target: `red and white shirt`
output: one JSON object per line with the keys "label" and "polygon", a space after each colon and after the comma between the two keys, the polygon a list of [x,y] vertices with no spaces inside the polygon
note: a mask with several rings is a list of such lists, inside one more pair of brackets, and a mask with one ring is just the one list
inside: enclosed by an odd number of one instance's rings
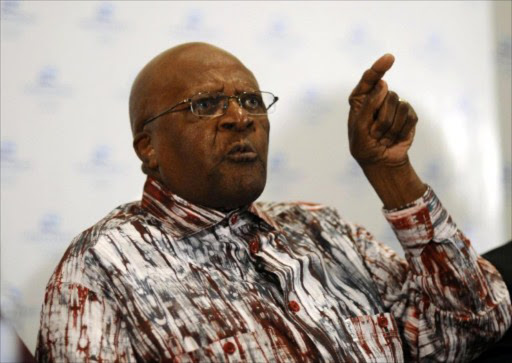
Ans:
{"label": "red and white shirt", "polygon": [[57,267],[47,286],[42,312],[36,357],[41,362],[332,362],[398,362],[406,360],[468,361],[499,338],[510,325],[512,310],[508,290],[494,267],[475,253],[468,240],[458,229],[431,190],[406,208],[384,212],[405,250],[406,261],[377,241],[363,228],[343,220],[334,209],[322,205],[302,203],[258,203],[226,213],[192,204],[171,193],[155,180],[148,178],[142,200],[120,206],[99,222],[75,238]]}

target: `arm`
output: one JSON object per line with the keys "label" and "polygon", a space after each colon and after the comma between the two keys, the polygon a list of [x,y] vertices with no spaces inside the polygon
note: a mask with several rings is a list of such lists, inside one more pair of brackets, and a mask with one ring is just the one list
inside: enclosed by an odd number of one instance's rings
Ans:
{"label": "arm", "polygon": [[41,323],[36,351],[36,361],[41,362],[131,362],[135,361],[127,330],[120,312],[112,301],[96,291],[80,283],[70,283],[62,282],[62,261],[46,289],[45,298],[41,314]]}
{"label": "arm", "polygon": [[362,168],[369,181],[387,209],[396,209],[385,213],[388,220],[392,225],[406,253],[407,263],[371,238],[360,245],[360,250],[387,306],[397,319],[403,330],[403,335],[413,358],[428,358],[443,361],[466,360],[482,351],[486,345],[499,338],[510,324],[511,307],[507,291],[499,275],[493,267],[475,253],[469,242],[456,227],[431,190],[419,179],[410,162],[407,153],[414,137],[417,116],[411,106],[387,89],[387,84],[381,79],[394,62],[393,55],[384,55],[365,73],[349,98],[351,108],[348,121],[351,152]]}
{"label": "arm", "polygon": [[41,318],[41,325],[36,352],[36,359],[40,362],[128,362],[134,361],[133,354],[128,335],[121,316],[108,300],[87,287],[77,284],[63,284],[58,287],[54,285],[48,286]]}
{"label": "arm", "polygon": [[512,309],[507,289],[499,274],[493,266],[475,253],[468,240],[457,228],[433,192],[429,188],[424,195],[405,209],[384,212],[404,248],[407,260],[401,258],[387,247],[374,240],[372,236],[359,227],[353,233],[354,239],[368,269],[381,295],[385,306],[394,316],[401,330],[405,351],[406,360],[431,360],[443,362],[468,361],[476,356],[501,337],[510,325]]}

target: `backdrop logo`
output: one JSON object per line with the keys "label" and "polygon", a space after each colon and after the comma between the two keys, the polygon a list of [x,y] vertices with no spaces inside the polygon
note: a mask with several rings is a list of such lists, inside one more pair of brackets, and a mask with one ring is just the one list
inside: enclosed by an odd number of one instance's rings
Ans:
{"label": "backdrop logo", "polygon": [[30,162],[26,160],[22,159],[18,156],[18,147],[17,143],[11,140],[2,140],[0,144],[1,168],[1,178],[2,186],[7,185],[11,185],[16,181],[18,176],[31,168]]}
{"label": "backdrop logo", "polygon": [[[331,118],[328,117],[333,110],[333,105],[337,106],[336,107],[335,111],[338,112],[338,99],[334,102],[330,103],[319,90],[316,86],[310,86],[305,88],[296,102],[297,102],[295,109],[300,111],[296,118],[300,120],[307,125],[318,126],[324,121]],[[333,116],[333,120],[337,118]]]}
{"label": "backdrop logo", "polygon": [[357,66],[358,67],[367,63],[369,59],[373,59],[375,55],[379,53],[379,49],[382,48],[376,39],[373,34],[369,33],[366,24],[355,23],[342,37],[340,41],[340,49],[344,57],[350,57]]}
{"label": "backdrop logo", "polygon": [[47,111],[53,111],[59,105],[59,101],[63,98],[69,97],[72,93],[71,87],[61,81],[61,76],[59,68],[53,65],[46,65],[41,67],[34,77],[32,81],[26,85],[25,92],[29,95],[33,96],[39,104],[41,108]]}
{"label": "backdrop logo", "polygon": [[301,43],[301,38],[297,34],[293,32],[292,28],[289,23],[289,19],[282,15],[272,19],[267,23],[265,31],[259,36],[259,41],[266,46],[262,48],[270,52],[270,56],[281,59],[285,58],[290,58]]}
{"label": "backdrop logo", "polygon": [[218,33],[215,28],[208,26],[205,20],[206,19],[204,15],[203,10],[195,8],[190,8],[185,11],[185,13],[180,17],[181,21],[171,26],[170,32],[173,43],[183,41],[188,41],[200,39],[204,41],[213,41]]}
{"label": "backdrop logo", "polygon": [[497,59],[498,67],[506,74],[510,77],[512,73],[512,37],[504,35],[500,40],[497,45]]}
{"label": "backdrop logo", "polygon": [[97,35],[99,41],[110,42],[114,40],[120,31],[123,31],[126,27],[117,17],[117,9],[113,2],[109,1],[101,1],[94,7],[93,12],[90,16],[82,21],[82,27]]}
{"label": "backdrop logo", "polygon": [[[48,211],[40,216],[36,226],[26,232],[26,240],[33,243],[55,246],[56,247],[66,245],[70,242],[71,234],[62,230],[62,218],[60,214],[50,211]],[[53,252],[51,249],[47,251]]]}
{"label": "backdrop logo", "polygon": [[112,147],[110,145],[102,144],[92,149],[87,160],[84,162],[78,164],[78,171],[88,176],[94,183],[104,185],[110,185],[113,177],[125,175],[127,171],[127,167],[122,163],[115,159]]}
{"label": "backdrop logo", "polygon": [[27,25],[34,23],[35,18],[33,14],[29,13],[23,9],[24,3],[20,0],[9,0],[5,1],[1,1],[1,8],[0,15],[1,13],[2,31],[2,37],[7,36],[15,36],[19,34]]}
{"label": "backdrop logo", "polygon": [[451,67],[451,62],[454,58],[449,54],[454,52],[449,40],[442,32],[440,33],[437,29],[433,29],[430,31],[425,33],[425,35],[413,44],[412,50],[414,57],[421,63],[417,63],[428,69],[447,69],[447,67]]}

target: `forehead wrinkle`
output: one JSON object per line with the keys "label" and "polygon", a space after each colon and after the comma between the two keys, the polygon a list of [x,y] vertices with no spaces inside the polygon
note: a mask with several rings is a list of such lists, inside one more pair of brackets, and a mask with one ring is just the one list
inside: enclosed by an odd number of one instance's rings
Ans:
{"label": "forehead wrinkle", "polygon": [[[206,73],[211,72],[218,81],[223,89],[227,85],[242,92],[248,90],[259,89],[258,83],[250,70],[246,68],[240,60],[226,51],[211,45],[203,43],[187,43],[167,50],[153,58],[140,72],[133,84],[130,100],[130,117],[134,134],[141,129],[143,120],[153,115],[164,103],[182,100],[204,90],[208,86],[199,83],[195,89],[193,82],[201,83],[201,78]],[[234,72],[228,69],[234,67]]]}
{"label": "forehead wrinkle", "polygon": [[201,74],[199,77],[194,73],[190,76],[186,73],[181,74],[178,81],[182,85],[177,92],[177,98],[186,98],[202,92],[223,92],[226,90],[233,90],[236,92],[253,91],[259,89],[257,82],[252,76],[252,74],[248,73],[243,69],[234,71],[224,70],[221,68],[217,68]]}

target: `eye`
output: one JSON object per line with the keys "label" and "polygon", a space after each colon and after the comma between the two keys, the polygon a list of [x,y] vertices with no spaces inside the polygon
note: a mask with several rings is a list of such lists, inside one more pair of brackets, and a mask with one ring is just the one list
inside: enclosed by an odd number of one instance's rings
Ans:
{"label": "eye", "polygon": [[215,99],[211,97],[207,97],[209,98],[203,98],[195,102],[195,105],[198,110],[204,110],[212,108],[216,103]]}
{"label": "eye", "polygon": [[265,108],[261,95],[255,93],[253,94],[245,94],[242,99],[242,103],[244,108],[248,110],[253,110],[251,111],[257,110],[266,109]]}
{"label": "eye", "polygon": [[221,99],[219,96],[211,95],[204,95],[192,100],[192,105],[193,109],[197,114],[202,115],[210,115],[215,113],[218,109],[219,104]]}

